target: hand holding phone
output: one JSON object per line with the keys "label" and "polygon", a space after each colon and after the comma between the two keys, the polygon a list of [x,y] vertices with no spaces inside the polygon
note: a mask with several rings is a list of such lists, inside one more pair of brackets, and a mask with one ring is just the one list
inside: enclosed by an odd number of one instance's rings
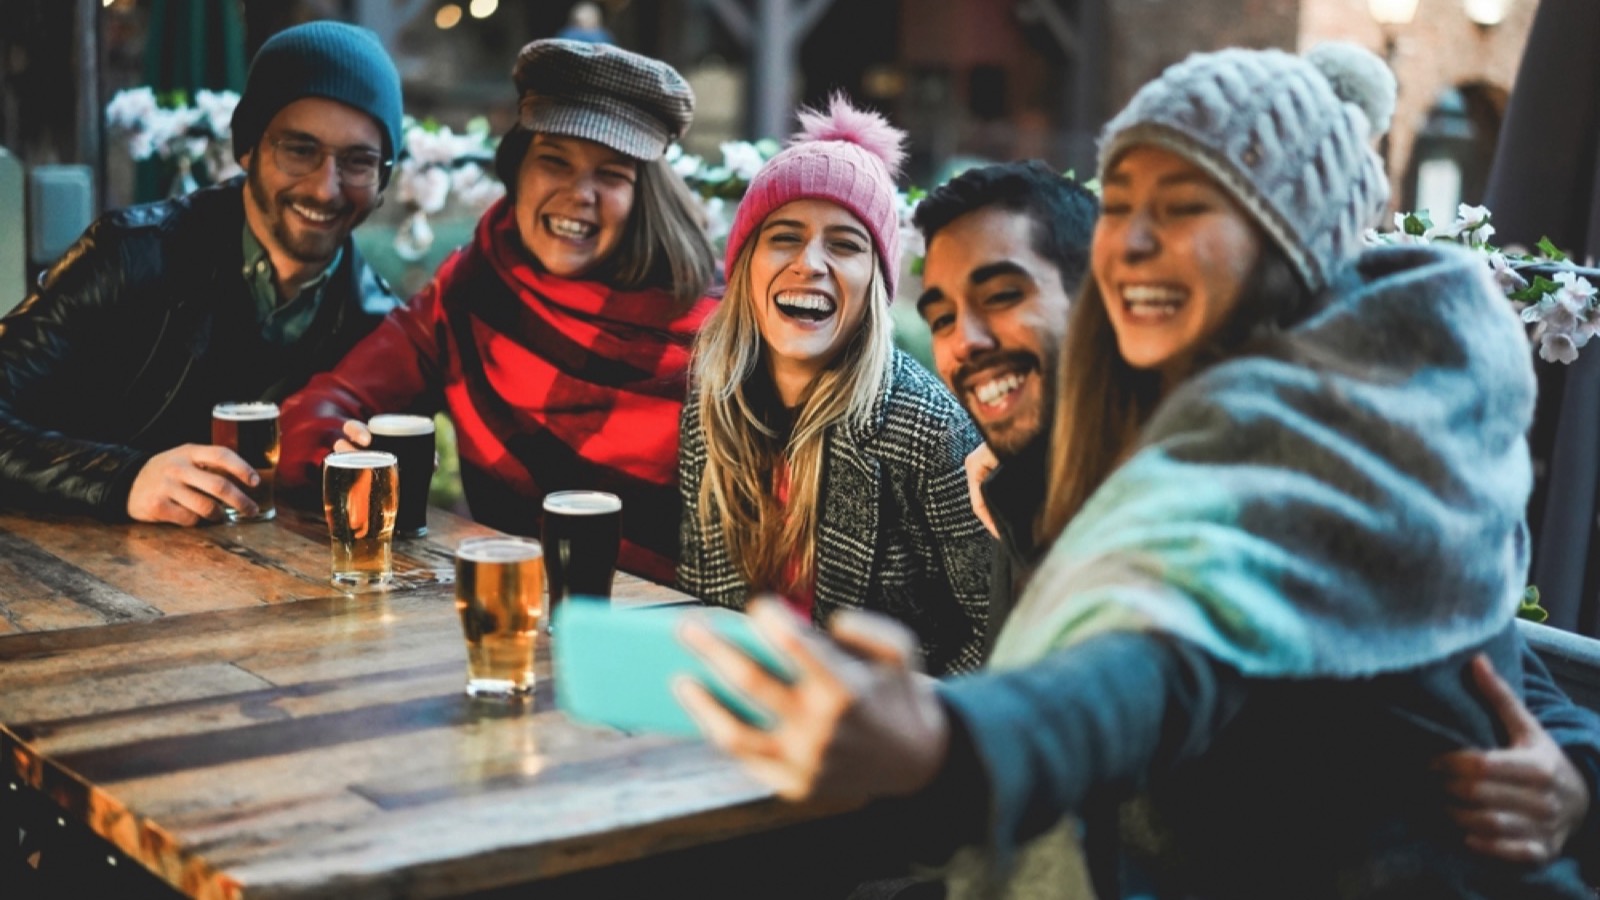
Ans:
{"label": "hand holding phone", "polygon": [[767,727],[771,721],[769,713],[722,683],[699,657],[680,642],[677,632],[686,617],[693,616],[777,676],[788,681],[793,668],[757,633],[743,614],[719,608],[679,607],[628,610],[581,597],[561,605],[555,615],[552,649],[558,705],[572,718],[633,731],[697,737],[701,732],[672,694],[672,681],[686,674],[705,686],[728,709],[752,726]]}

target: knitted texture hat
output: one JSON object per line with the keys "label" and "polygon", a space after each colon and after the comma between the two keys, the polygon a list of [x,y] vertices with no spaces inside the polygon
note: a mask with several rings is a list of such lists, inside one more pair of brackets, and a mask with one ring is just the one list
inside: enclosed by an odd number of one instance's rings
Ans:
{"label": "knitted texture hat", "polygon": [[1219,182],[1283,250],[1306,285],[1315,292],[1324,288],[1339,263],[1357,252],[1363,231],[1373,224],[1388,204],[1389,188],[1382,163],[1369,142],[1387,130],[1395,99],[1395,79],[1375,55],[1352,44],[1322,44],[1303,58],[1275,50],[1226,50],[1189,56],[1143,87],[1102,132],[1099,155],[1100,178],[1131,147],[1150,144],[1182,156]]}
{"label": "knitted texture hat", "polygon": [[744,244],[773,210],[798,199],[819,199],[836,203],[858,218],[871,235],[890,299],[895,295],[900,247],[894,180],[904,157],[905,134],[876,112],[854,108],[842,93],[833,95],[826,113],[802,108],[799,114],[801,129],[791,139],[789,145],[766,163],[752,180],[737,209],[727,241],[726,271],[730,273]]}
{"label": "knitted texture hat", "polygon": [[[281,109],[304,97],[323,97],[369,114],[379,126],[385,158],[392,166],[401,144],[402,111],[401,82],[396,68],[377,36],[368,30],[343,23],[323,20],[299,25],[275,34],[263,44],[251,64],[245,88],[232,117],[232,141],[236,160],[257,146],[268,124]],[[380,186],[387,184],[391,166],[383,167]]]}
{"label": "knitted texture hat", "polygon": [[594,141],[636,159],[650,161],[662,157],[668,145],[688,131],[696,102],[688,82],[672,67],[663,62],[607,44],[553,38],[533,41],[521,49],[512,74],[519,93],[519,126],[535,132],[576,137]]}

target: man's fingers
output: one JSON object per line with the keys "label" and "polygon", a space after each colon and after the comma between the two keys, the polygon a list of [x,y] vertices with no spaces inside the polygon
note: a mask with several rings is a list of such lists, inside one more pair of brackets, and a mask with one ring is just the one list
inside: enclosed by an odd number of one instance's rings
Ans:
{"label": "man's fingers", "polygon": [[1472,661],[1471,668],[1476,686],[1491,709],[1506,727],[1511,741],[1514,745],[1541,730],[1537,722],[1513,690],[1498,674],[1487,656],[1479,653]]}
{"label": "man's fingers", "polygon": [[998,538],[998,530],[987,508],[981,489],[983,483],[998,464],[998,460],[985,442],[968,454],[964,461],[970,504],[975,514],[991,534]]}
{"label": "man's fingers", "polygon": [[1536,839],[1498,839],[1469,834],[1465,840],[1468,848],[1482,855],[1498,857],[1511,862],[1522,863],[1547,863],[1554,855],[1546,842]]}
{"label": "man's fingers", "polygon": [[770,757],[776,755],[779,749],[771,735],[748,725],[724,706],[702,685],[689,676],[680,676],[674,679],[671,688],[676,699],[710,741],[726,752],[739,757]]}
{"label": "man's fingers", "polygon": [[1501,809],[1451,809],[1448,814],[1467,834],[1496,840],[1517,839],[1536,839],[1544,833],[1534,821],[1524,815]]}
{"label": "man's fingers", "polygon": [[361,448],[346,439],[342,438],[335,441],[332,449],[336,452],[348,452],[357,450]]}
{"label": "man's fingers", "polygon": [[228,448],[214,445],[201,445],[195,447],[188,457],[191,464],[195,467],[223,473],[232,477],[242,484],[254,485],[259,482],[260,476],[252,466],[246,462],[234,451]]}
{"label": "man's fingers", "polygon": [[780,718],[792,713],[794,702],[789,687],[773,675],[761,664],[716,634],[706,624],[689,619],[679,630],[680,640],[703,659],[722,683]]}
{"label": "man's fingers", "polygon": [[829,632],[848,651],[865,659],[909,669],[920,670],[920,646],[915,634],[892,619],[864,611],[845,609],[832,616],[828,624]]}

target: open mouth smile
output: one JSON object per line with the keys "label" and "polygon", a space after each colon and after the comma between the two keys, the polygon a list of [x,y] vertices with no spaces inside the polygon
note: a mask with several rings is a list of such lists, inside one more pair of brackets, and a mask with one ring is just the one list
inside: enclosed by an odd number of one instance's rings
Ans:
{"label": "open mouth smile", "polygon": [[1137,322],[1160,322],[1173,318],[1182,308],[1190,295],[1187,290],[1175,286],[1144,284],[1121,286],[1120,292],[1124,312],[1130,320]]}
{"label": "open mouth smile", "polygon": [[291,202],[288,207],[299,217],[316,227],[327,227],[336,221],[340,216],[339,212],[318,209],[299,202]]}
{"label": "open mouth smile", "polygon": [[542,219],[544,225],[549,232],[559,238],[571,241],[587,241],[598,233],[598,225],[557,215],[546,215]]}
{"label": "open mouth smile", "polygon": [[1001,412],[1009,407],[1036,372],[1035,367],[1021,369],[1011,368],[999,369],[966,379],[964,391],[978,411],[989,414]]}
{"label": "open mouth smile", "polygon": [[810,291],[783,291],[774,296],[774,303],[778,310],[785,316],[803,323],[812,324],[824,322],[832,318],[837,313],[837,303],[830,297],[821,293]]}

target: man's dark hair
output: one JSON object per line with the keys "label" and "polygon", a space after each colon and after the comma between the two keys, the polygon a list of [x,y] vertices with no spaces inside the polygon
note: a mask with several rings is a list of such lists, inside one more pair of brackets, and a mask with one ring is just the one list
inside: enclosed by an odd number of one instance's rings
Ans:
{"label": "man's dark hair", "polygon": [[930,243],[938,231],[959,217],[976,210],[993,207],[1027,214],[1033,224],[1033,248],[1040,256],[1057,264],[1064,288],[1072,292],[1087,270],[1090,243],[1098,209],[1098,199],[1081,185],[1057,173],[1041,161],[1033,160],[990,165],[969,170],[931,191],[916,208],[912,221]]}

